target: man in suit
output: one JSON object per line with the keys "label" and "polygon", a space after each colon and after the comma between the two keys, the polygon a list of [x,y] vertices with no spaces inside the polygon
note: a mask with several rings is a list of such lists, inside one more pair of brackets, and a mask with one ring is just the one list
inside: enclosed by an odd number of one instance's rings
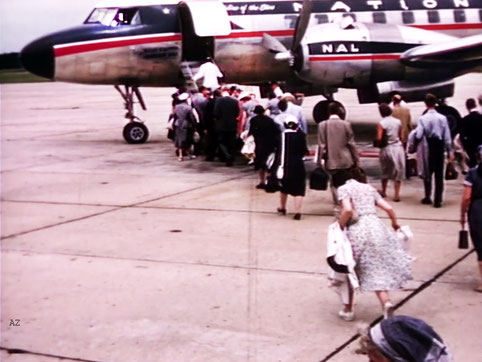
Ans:
{"label": "man in suit", "polygon": [[328,112],[330,116],[328,120],[320,123],[318,127],[318,157],[316,161],[318,165],[321,165],[321,160],[325,159],[325,168],[331,176],[332,193],[334,202],[338,203],[336,196],[336,188],[344,184],[348,177],[351,167],[359,165],[359,158],[354,139],[352,128],[350,123],[339,118],[342,111],[338,103],[333,102],[328,105]]}
{"label": "man in suit", "polygon": [[238,100],[231,96],[227,95],[217,99],[214,106],[214,114],[216,121],[216,130],[218,137],[219,148],[227,166],[232,166],[234,161],[236,149],[237,125],[237,118],[240,112],[240,106]]}
{"label": "man in suit", "polygon": [[462,143],[463,148],[469,157],[469,166],[474,168],[477,164],[477,159],[476,155],[477,151],[477,147],[482,144],[482,115],[477,110],[477,106],[474,98],[470,98],[466,100],[466,107],[469,113],[469,114],[463,117],[461,124],[460,138]]}
{"label": "man in suit", "polygon": [[402,124],[401,135],[401,140],[404,145],[406,145],[408,139],[408,135],[412,129],[410,109],[402,104],[402,98],[400,94],[395,94],[392,98],[392,116],[400,120]]}
{"label": "man in suit", "polygon": [[421,200],[422,204],[432,204],[431,194],[432,188],[432,178],[435,178],[434,203],[434,207],[438,208],[442,206],[442,201],[444,185],[444,155],[446,150],[449,161],[453,161],[452,148],[452,142],[449,125],[446,117],[436,111],[437,101],[437,97],[432,94],[427,94],[425,98],[426,111],[419,119],[418,125],[415,131],[415,138],[417,142],[421,142],[424,136],[428,146],[428,171],[427,176],[424,180],[425,197]]}

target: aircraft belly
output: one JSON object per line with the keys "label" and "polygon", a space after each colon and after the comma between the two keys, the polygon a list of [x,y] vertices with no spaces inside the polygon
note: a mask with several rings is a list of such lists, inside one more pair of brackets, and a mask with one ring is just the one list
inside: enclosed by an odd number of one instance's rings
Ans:
{"label": "aircraft belly", "polygon": [[293,77],[292,72],[289,66],[286,62],[279,62],[275,60],[273,54],[269,53],[266,48],[262,46],[260,37],[255,39],[218,41],[216,43],[215,57],[216,62],[226,76],[226,81],[231,83],[250,84],[254,83],[259,84],[271,81],[282,81],[289,80]]}
{"label": "aircraft belly", "polygon": [[56,71],[55,80],[93,84],[133,84],[141,86],[171,86],[179,83],[180,71],[180,47],[178,43],[167,44],[163,43],[105,49],[57,57],[55,64]]}

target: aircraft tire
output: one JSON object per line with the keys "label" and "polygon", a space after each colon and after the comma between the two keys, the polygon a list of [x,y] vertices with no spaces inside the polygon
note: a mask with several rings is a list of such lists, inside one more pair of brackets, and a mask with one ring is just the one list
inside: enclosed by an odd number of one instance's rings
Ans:
{"label": "aircraft tire", "polygon": [[325,100],[318,102],[313,109],[313,117],[314,121],[318,124],[323,121],[327,120],[329,117],[328,111],[328,107],[329,103],[333,102],[338,104],[340,105],[342,109],[342,113],[341,118],[344,119],[346,118],[346,112],[345,108],[342,103],[332,100]]}
{"label": "aircraft tire", "polygon": [[132,144],[141,144],[146,142],[149,136],[149,132],[147,128],[143,123],[137,122],[130,122],[124,127],[123,132],[123,136],[127,143]]}

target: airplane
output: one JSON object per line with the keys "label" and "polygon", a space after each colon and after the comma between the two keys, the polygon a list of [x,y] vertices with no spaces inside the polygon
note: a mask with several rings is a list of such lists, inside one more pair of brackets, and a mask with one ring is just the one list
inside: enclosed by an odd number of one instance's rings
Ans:
{"label": "airplane", "polygon": [[267,95],[273,82],[280,84],[285,91],[303,93],[307,96],[322,95],[325,99],[317,103],[313,110],[313,118],[317,122],[327,119],[327,107],[339,88],[357,89],[359,103],[375,103],[387,98],[395,91],[401,93],[407,102],[422,100],[428,91],[443,99],[454,95],[454,77],[482,69],[482,13],[480,0],[309,0],[299,1],[277,0],[184,0],[108,0],[98,3],[82,25],[47,35],[31,42],[21,50],[20,59],[26,69],[34,74],[57,81],[114,85],[123,98],[128,121],[122,133],[127,143],[144,143],[148,140],[149,130],[133,112],[136,101],[146,109],[139,87],[173,87],[187,84],[201,64],[210,56],[223,71],[227,83],[259,86],[262,95]]}

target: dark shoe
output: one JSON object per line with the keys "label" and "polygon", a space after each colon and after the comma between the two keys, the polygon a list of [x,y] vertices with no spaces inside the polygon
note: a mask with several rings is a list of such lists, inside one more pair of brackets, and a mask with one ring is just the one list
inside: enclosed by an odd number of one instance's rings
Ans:
{"label": "dark shoe", "polygon": [[233,165],[233,161],[229,161],[227,162],[226,163],[227,168],[228,167],[232,167]]}
{"label": "dark shoe", "polygon": [[435,202],[434,205],[435,208],[440,208],[442,205],[442,203],[440,202]]}
{"label": "dark shoe", "polygon": [[426,197],[427,198],[422,199],[421,202],[423,204],[428,205],[432,204],[432,203],[431,199]]}
{"label": "dark shoe", "polygon": [[279,215],[286,215],[286,209],[278,208],[277,207],[277,211]]}
{"label": "dark shoe", "polygon": [[300,220],[302,215],[300,214],[302,213],[296,213],[293,218],[295,220]]}
{"label": "dark shoe", "polygon": [[255,187],[258,189],[264,189],[266,188],[266,184],[262,183],[259,184]]}

